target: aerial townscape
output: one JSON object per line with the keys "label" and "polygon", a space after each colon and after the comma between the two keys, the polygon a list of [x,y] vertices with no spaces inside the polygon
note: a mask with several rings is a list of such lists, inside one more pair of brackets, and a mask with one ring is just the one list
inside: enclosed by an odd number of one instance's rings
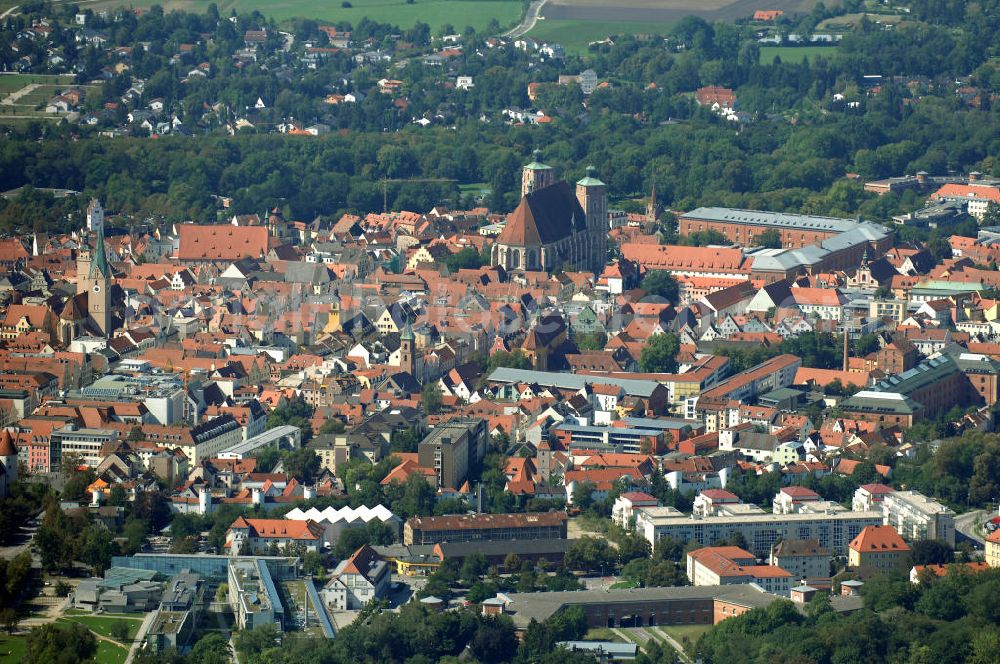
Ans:
{"label": "aerial townscape", "polygon": [[782,0],[754,5],[733,0],[413,0],[166,2],[0,0],[0,664],[995,664],[1000,661],[1000,0]]}

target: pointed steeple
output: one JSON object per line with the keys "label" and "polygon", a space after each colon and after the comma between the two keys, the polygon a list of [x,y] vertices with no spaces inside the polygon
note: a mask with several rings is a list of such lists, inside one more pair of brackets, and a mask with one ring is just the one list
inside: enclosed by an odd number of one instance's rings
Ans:
{"label": "pointed steeple", "polygon": [[407,317],[406,323],[402,331],[400,336],[400,340],[414,341],[415,337],[409,317]]}
{"label": "pointed steeple", "polygon": [[95,244],[92,261],[90,267],[88,278],[93,279],[101,277],[108,279],[112,279],[112,272],[106,256],[105,241],[103,226],[100,226],[95,234]]}

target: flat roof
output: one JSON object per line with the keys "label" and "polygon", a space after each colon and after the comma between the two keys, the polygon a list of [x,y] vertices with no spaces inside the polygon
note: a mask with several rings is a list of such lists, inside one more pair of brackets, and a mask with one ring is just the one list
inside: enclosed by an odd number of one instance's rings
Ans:
{"label": "flat roof", "polygon": [[506,595],[510,601],[507,607],[517,627],[525,628],[533,618],[540,623],[563,608],[580,605],[603,605],[630,604],[645,602],[699,600],[723,600],[751,608],[764,607],[781,598],[755,589],[747,585],[726,586],[690,586],[609,590],[590,590],[532,593],[511,593]]}
{"label": "flat roof", "polygon": [[509,383],[522,383],[535,384],[563,389],[582,390],[587,384],[596,385],[611,385],[621,387],[627,394],[649,398],[660,385],[657,381],[628,379],[606,376],[589,375],[516,369],[503,367],[494,370],[488,377],[489,382]]}
{"label": "flat roof", "polygon": [[149,630],[149,634],[173,634],[178,633],[183,624],[188,613],[187,611],[180,612],[164,611],[160,611]]}
{"label": "flat roof", "polygon": [[[648,515],[654,526],[709,525],[733,525],[757,523],[774,523],[806,521],[815,521],[827,519],[840,520],[863,519],[876,519],[881,526],[882,516],[882,511],[846,511],[830,513],[803,513],[777,514],[765,512],[730,516],[726,515],[702,517],[694,517],[687,515],[672,516],[652,514]],[[638,508],[637,513],[646,513],[646,508]]]}

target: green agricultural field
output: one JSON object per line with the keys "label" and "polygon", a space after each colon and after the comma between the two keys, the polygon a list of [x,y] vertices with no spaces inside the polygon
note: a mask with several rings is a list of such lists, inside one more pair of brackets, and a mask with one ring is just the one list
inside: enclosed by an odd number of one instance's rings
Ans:
{"label": "green agricultural field", "polygon": [[26,655],[26,648],[27,640],[25,636],[9,636],[5,634],[0,634],[0,663],[7,664],[16,664],[24,660]]}
{"label": "green agricultural field", "polygon": [[563,46],[570,54],[582,54],[587,52],[589,43],[601,40],[612,35],[650,35],[665,34],[669,31],[671,24],[627,21],[617,22],[597,21],[581,19],[566,20],[562,19],[545,19],[539,21],[528,35],[540,41],[557,43]]}
{"label": "green agricultural field", "polygon": [[[429,24],[433,33],[450,23],[458,32],[471,25],[480,31],[494,18],[503,26],[512,25],[520,19],[524,6],[520,0],[415,0],[411,5],[402,0],[347,0],[350,7],[342,7],[342,0],[278,0],[271,2],[264,0],[223,0],[216,3],[222,15],[228,15],[233,8],[241,13],[256,10],[279,21],[299,17],[333,22],[348,21],[355,24],[366,16],[372,20],[408,28],[419,21]],[[138,7],[158,4],[169,10],[182,10],[201,13],[209,6],[211,0],[130,0],[126,4],[119,0],[101,0],[89,7],[107,8],[124,4]]]}
{"label": "green agricultural field", "polygon": [[761,46],[759,60],[760,64],[771,64],[778,56],[784,63],[800,63],[806,59],[813,60],[818,56],[828,59],[828,60],[838,56],[838,52],[835,46]]}

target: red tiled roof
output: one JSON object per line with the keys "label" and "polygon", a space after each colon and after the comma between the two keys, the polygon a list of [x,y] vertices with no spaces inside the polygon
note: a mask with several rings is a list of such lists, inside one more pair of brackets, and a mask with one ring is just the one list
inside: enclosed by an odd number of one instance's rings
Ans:
{"label": "red tiled roof", "polygon": [[851,549],[862,553],[876,551],[908,551],[911,549],[903,540],[892,526],[866,526],[856,538],[848,545]]}
{"label": "red tiled roof", "polygon": [[179,240],[178,259],[195,261],[200,260],[220,260],[233,261],[248,257],[256,258],[268,252],[268,232],[265,226],[204,225],[184,224],[178,228]]}

